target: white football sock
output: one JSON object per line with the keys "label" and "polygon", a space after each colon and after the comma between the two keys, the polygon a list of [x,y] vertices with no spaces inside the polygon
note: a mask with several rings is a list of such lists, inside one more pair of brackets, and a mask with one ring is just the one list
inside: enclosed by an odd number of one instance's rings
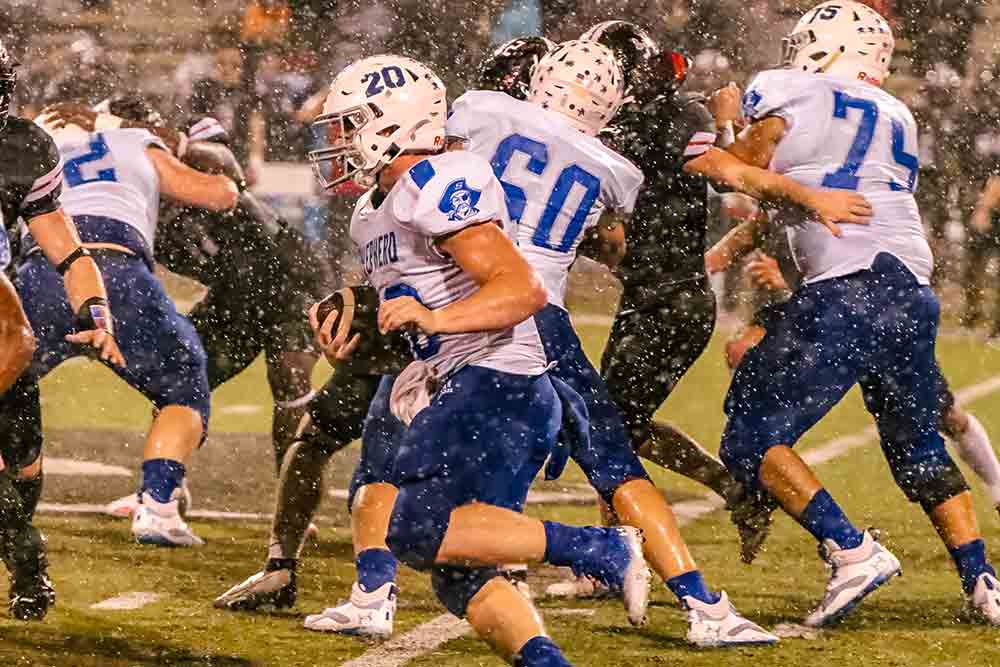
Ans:
{"label": "white football sock", "polygon": [[968,465],[987,487],[994,504],[1000,506],[1000,462],[991,444],[989,436],[982,425],[973,415],[968,414],[968,428],[954,442],[957,451],[961,459]]}

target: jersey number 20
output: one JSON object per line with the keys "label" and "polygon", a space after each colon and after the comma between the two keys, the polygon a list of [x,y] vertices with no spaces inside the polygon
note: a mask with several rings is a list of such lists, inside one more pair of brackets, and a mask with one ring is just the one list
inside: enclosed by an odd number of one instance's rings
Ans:
{"label": "jersey number 20", "polygon": [[[873,139],[879,115],[879,108],[876,102],[868,99],[853,97],[841,91],[834,91],[834,119],[848,119],[848,109],[855,109],[861,112],[859,127],[844,163],[839,169],[824,176],[822,186],[830,188],[852,190],[857,190],[860,180],[857,174],[866,157]],[[919,166],[918,157],[905,151],[905,127],[899,120],[891,119],[892,127],[892,150],[894,160],[909,171],[906,184],[890,181],[889,186],[892,191],[914,192]]]}
{"label": "jersey number 20", "polygon": [[86,147],[89,151],[67,160],[64,165],[64,180],[71,188],[84,184],[102,181],[117,181],[115,170],[109,157],[110,151],[103,134],[95,134]]}
{"label": "jersey number 20", "polygon": [[[532,238],[533,245],[561,252],[569,252],[582,232],[587,218],[600,193],[600,180],[580,166],[574,164],[565,168],[558,176]],[[539,177],[548,165],[548,150],[546,145],[518,134],[513,134],[501,141],[491,162],[494,173],[504,189],[510,217],[515,222],[520,222],[526,203],[526,195],[522,188],[503,178],[512,157],[519,152],[528,155],[527,170]],[[583,187],[585,192],[562,237],[557,241],[551,238],[552,229],[573,188],[577,184]]]}

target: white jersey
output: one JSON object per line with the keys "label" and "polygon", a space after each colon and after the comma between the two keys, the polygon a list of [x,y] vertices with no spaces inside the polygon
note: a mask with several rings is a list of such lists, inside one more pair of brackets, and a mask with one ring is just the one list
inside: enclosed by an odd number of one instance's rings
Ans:
{"label": "white jersey", "polygon": [[[360,252],[363,269],[383,301],[401,296],[412,296],[429,309],[438,309],[468,297],[480,289],[472,277],[463,271],[453,259],[436,248],[436,240],[471,226],[496,221],[503,225],[509,236],[511,231],[502,188],[485,160],[465,151],[455,151],[426,158],[403,175],[376,209],[372,203],[374,188],[359,199],[352,217],[350,235]],[[497,331],[433,335],[413,334],[411,344],[415,357],[429,363],[441,378],[468,364],[521,375],[538,375],[545,371],[546,358],[532,318],[516,327]]]}
{"label": "white jersey", "polygon": [[151,146],[166,147],[155,135],[144,129],[112,129],[89,135],[85,140],[72,140],[57,144],[64,163],[64,186],[61,200],[63,208],[69,216],[99,216],[120,221],[136,229],[148,246],[150,253],[154,250],[155,233],[159,211],[159,182],[156,170],[146,153],[146,149]]}
{"label": "white jersey", "polygon": [[445,130],[448,137],[464,140],[468,150],[489,160],[505,191],[510,217],[517,225],[518,245],[530,263],[542,275],[550,303],[564,308],[567,276],[585,232],[596,224],[604,211],[631,214],[643,179],[642,172],[629,161],[594,138],[581,133],[556,113],[498,92],[472,91],[464,94],[455,102]]}
{"label": "white jersey", "polygon": [[789,240],[796,263],[808,284],[870,268],[877,253],[890,253],[903,262],[922,284],[929,284],[933,262],[914,197],[919,169],[917,127],[907,106],[878,87],[859,81],[792,70],[770,70],[757,75],[744,96],[744,112],[752,122],[771,115],[785,119],[787,129],[774,154],[770,168],[808,186],[858,191],[872,204],[874,216],[869,226],[842,224],[843,238],[835,238],[821,224],[782,213],[776,220],[786,223]]}

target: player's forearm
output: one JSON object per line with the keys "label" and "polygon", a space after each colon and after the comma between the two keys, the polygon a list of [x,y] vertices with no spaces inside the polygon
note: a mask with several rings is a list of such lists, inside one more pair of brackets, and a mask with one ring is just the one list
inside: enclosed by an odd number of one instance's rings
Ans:
{"label": "player's forearm", "polygon": [[538,274],[531,269],[527,271],[512,271],[501,274],[484,283],[477,292],[467,298],[434,311],[437,331],[441,333],[459,333],[501,330],[509,328],[524,321],[542,309],[547,304],[547,293]]}
{"label": "player's forearm", "polygon": [[726,270],[734,262],[756,247],[762,231],[762,222],[758,218],[742,222],[731,230],[706,253],[706,267],[709,273],[716,273]]}
{"label": "player's forearm", "polygon": [[89,257],[82,257],[71,264],[63,277],[65,289],[73,312],[77,313],[86,301],[93,298],[99,298],[107,300],[107,295],[103,279],[95,261]]}
{"label": "player's forearm", "polygon": [[[33,218],[28,222],[29,230],[38,245],[51,263],[57,267],[74,253],[82,244],[75,226],[70,218],[61,209],[54,212]],[[106,293],[102,277],[96,264],[91,257],[80,257],[68,265],[64,273],[64,283],[72,309],[75,313],[84,302],[91,298],[106,298]]]}

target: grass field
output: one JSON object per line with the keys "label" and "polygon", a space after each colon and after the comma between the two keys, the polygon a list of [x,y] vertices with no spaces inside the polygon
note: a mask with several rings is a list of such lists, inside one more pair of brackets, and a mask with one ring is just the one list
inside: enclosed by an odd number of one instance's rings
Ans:
{"label": "grass field", "polygon": [[[354,577],[343,500],[329,499],[324,505],[319,544],[309,546],[300,583],[300,602],[294,613],[254,616],[212,610],[211,598],[256,570],[263,560],[267,527],[263,522],[193,522],[209,544],[198,551],[165,551],[131,545],[126,524],[92,516],[44,514],[38,520],[50,539],[52,573],[61,599],[44,623],[25,626],[0,616],[0,665],[339,665],[370,650],[371,643],[304,632],[301,617],[344,598]],[[875,442],[818,467],[820,476],[857,524],[879,526],[884,540],[902,560],[905,575],[874,596],[842,626],[813,640],[787,639],[776,648],[715,652],[691,650],[683,644],[685,621],[661,583],[657,585],[649,626],[639,629],[629,627],[617,603],[541,603],[553,635],[576,665],[777,665],[799,667],[827,664],[954,666],[1000,665],[1000,631],[958,623],[959,587],[951,563],[922,513],[896,489]],[[822,594],[826,573],[808,536],[786,516],[779,517],[765,553],[752,568],[738,562],[736,534],[723,513],[717,512],[686,525],[684,532],[711,585],[725,588],[740,609],[766,626],[799,620]],[[192,465],[192,486],[198,508],[266,512],[273,492],[273,464],[267,435],[270,406],[262,368],[258,364],[215,395],[212,439]],[[74,364],[58,370],[43,386],[50,455],[135,467],[150,412],[141,398],[89,364]],[[720,335],[661,412],[715,450],[722,427],[721,405],[728,377],[721,360]],[[1000,376],[1000,353],[973,339],[947,338],[940,343],[941,362],[955,390]],[[45,501],[101,503],[133,488],[131,477],[48,476]],[[424,575],[403,570],[397,630],[402,633],[442,614]],[[800,443],[804,451],[863,429],[871,423],[854,392]],[[475,638],[459,638],[409,664],[440,667],[502,664]],[[136,611],[92,610],[91,605],[128,592],[153,592],[162,597]],[[531,506],[536,515],[572,522],[595,522],[598,514],[589,505]],[[688,499],[705,493],[697,485],[659,471],[654,475],[671,499]],[[989,545],[1000,555],[999,517],[977,489],[981,523]],[[1000,440],[1000,415],[995,394],[970,404],[996,440]],[[357,454],[349,450],[335,457],[330,485],[342,487]],[[590,354],[598,355],[606,332],[600,325],[581,327]],[[558,573],[543,569],[533,576],[538,591]],[[581,476],[573,471],[560,485],[577,489]],[[566,615],[565,607],[583,611]]]}

